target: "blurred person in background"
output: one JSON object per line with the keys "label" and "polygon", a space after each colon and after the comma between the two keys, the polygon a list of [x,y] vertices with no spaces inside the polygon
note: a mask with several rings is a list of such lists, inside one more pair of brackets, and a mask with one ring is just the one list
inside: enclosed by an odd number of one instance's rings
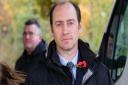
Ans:
{"label": "blurred person in background", "polygon": [[44,59],[45,61],[46,46],[47,46],[45,41],[44,40],[43,38],[42,40],[42,34],[40,25],[36,19],[30,19],[26,21],[25,24],[23,34],[23,40],[24,50],[22,54],[19,58],[16,63],[15,68],[17,71],[21,71],[27,74],[28,74],[29,70],[31,70],[34,66],[38,66],[38,65],[41,61],[42,63]]}

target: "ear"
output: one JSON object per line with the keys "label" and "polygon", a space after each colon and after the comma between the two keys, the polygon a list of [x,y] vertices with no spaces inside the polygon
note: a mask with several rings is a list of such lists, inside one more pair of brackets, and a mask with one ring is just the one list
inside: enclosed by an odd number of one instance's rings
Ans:
{"label": "ear", "polygon": [[51,27],[51,33],[53,33],[53,27]]}
{"label": "ear", "polygon": [[78,28],[80,33],[82,32],[82,26],[80,21]]}
{"label": "ear", "polygon": [[54,36],[53,33],[54,33],[53,28],[53,27],[50,28],[52,36]]}

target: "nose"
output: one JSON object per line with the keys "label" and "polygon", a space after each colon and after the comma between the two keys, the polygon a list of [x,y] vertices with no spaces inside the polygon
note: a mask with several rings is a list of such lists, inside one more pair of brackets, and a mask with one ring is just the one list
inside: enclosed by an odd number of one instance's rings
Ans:
{"label": "nose", "polygon": [[29,39],[31,37],[29,36],[31,35],[28,34],[24,35],[25,40],[26,39]]}
{"label": "nose", "polygon": [[63,34],[65,35],[69,33],[69,30],[67,29],[69,29],[67,25],[68,24],[64,24],[63,29]]}

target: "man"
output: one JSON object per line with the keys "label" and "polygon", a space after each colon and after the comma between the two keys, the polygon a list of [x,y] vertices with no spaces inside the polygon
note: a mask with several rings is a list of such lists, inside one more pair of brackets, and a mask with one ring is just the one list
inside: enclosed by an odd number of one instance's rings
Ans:
{"label": "man", "polygon": [[45,42],[41,37],[42,37],[41,34],[41,28],[39,24],[36,19],[30,19],[26,21],[25,24],[23,35],[24,53],[23,51],[23,53],[19,59],[17,60],[15,68],[16,68],[16,70],[24,72],[27,74],[30,69],[34,66],[38,65],[38,63],[42,62],[45,58],[46,47],[46,43]]}
{"label": "man", "polygon": [[50,19],[51,29],[54,39],[50,44],[48,50],[46,65],[46,67],[44,63],[43,65],[35,69],[34,73],[33,71],[34,76],[29,76],[26,84],[31,85],[113,85],[112,81],[109,75],[107,68],[96,60],[95,61],[95,57],[96,55],[89,49],[88,44],[79,39],[80,32],[82,31],[81,24],[81,16],[79,7],[71,2],[59,2],[52,7],[50,14]]}

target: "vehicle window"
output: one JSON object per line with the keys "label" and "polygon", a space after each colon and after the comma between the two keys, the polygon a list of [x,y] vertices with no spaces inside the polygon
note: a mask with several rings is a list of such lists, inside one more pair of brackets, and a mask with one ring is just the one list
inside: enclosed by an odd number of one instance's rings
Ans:
{"label": "vehicle window", "polygon": [[110,73],[112,77],[112,78],[115,82],[121,75],[125,66],[127,55],[128,57],[128,7],[127,7],[125,12],[124,15],[125,16],[120,16],[120,20],[119,27],[117,34],[116,33],[117,30],[114,30],[115,26],[114,28],[116,21],[117,17],[115,17],[115,18],[112,24],[113,24],[112,27],[111,31],[110,29],[110,34],[108,39],[107,54],[107,59],[105,59],[105,63],[108,67],[110,69]]}

